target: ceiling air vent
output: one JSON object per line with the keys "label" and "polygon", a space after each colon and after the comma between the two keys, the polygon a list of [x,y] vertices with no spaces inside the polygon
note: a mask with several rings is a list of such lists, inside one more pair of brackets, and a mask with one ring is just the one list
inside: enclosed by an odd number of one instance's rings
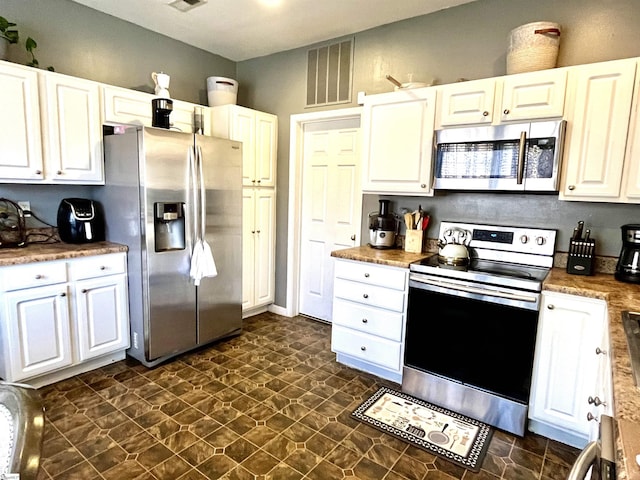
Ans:
{"label": "ceiling air vent", "polygon": [[307,79],[307,93],[306,106],[309,107],[351,102],[352,65],[353,51],[353,38],[333,44],[312,49],[308,51]]}
{"label": "ceiling air vent", "polygon": [[185,12],[202,5],[208,2],[205,0],[176,0],[168,4],[171,6],[182,12]]}

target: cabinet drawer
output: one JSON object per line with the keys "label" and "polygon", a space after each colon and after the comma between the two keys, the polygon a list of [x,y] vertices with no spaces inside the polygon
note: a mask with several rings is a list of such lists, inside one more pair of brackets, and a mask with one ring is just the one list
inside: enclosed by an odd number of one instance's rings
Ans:
{"label": "cabinet drawer", "polygon": [[405,311],[405,292],[382,287],[336,278],[334,282],[334,297],[340,298],[361,304],[375,307],[379,307],[401,313]]}
{"label": "cabinet drawer", "polygon": [[336,261],[334,273],[336,278],[341,278],[400,290],[405,290],[406,280],[408,270],[397,268],[381,266],[364,262],[356,262]]}
{"label": "cabinet drawer", "polygon": [[9,291],[66,282],[67,280],[66,266],[65,262],[36,262],[32,263],[0,268],[0,273],[1,285],[3,291]]}
{"label": "cabinet drawer", "polygon": [[339,326],[333,324],[332,329],[332,351],[345,354],[365,361],[374,364],[397,371],[401,369],[401,343],[395,342],[377,337]]}
{"label": "cabinet drawer", "polygon": [[403,314],[366,306],[349,302],[339,299],[335,299],[333,305],[333,317],[332,321],[333,325],[339,325],[399,342],[402,340],[403,328]]}
{"label": "cabinet drawer", "polygon": [[126,257],[124,253],[99,255],[70,260],[69,263],[69,275],[71,280],[76,280],[108,275],[126,273]]}

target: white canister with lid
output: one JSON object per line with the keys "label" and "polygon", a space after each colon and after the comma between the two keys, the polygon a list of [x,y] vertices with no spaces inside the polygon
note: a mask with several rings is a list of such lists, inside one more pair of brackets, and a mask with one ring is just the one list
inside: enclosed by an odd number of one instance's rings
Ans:
{"label": "white canister with lid", "polygon": [[236,80],[224,77],[215,76],[207,77],[207,82],[208,102],[210,107],[221,105],[236,104],[237,100],[238,83]]}

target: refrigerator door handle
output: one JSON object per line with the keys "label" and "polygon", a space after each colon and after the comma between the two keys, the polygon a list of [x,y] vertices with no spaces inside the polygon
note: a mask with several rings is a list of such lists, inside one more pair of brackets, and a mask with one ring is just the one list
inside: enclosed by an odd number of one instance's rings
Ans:
{"label": "refrigerator door handle", "polygon": [[200,240],[204,241],[205,237],[206,221],[206,193],[204,177],[203,170],[203,155],[201,147],[197,146],[197,150],[196,161],[198,165],[199,186],[200,198],[200,209],[199,213],[200,227],[200,232],[199,232],[201,236]]}
{"label": "refrigerator door handle", "polygon": [[188,154],[189,160],[189,168],[190,172],[189,179],[191,184],[190,187],[192,194],[192,206],[191,210],[192,214],[192,218],[190,226],[193,232],[193,236],[192,243],[195,245],[199,239],[199,216],[198,212],[199,208],[199,197],[198,193],[199,189],[197,177],[198,176],[196,152],[194,146],[190,146]]}

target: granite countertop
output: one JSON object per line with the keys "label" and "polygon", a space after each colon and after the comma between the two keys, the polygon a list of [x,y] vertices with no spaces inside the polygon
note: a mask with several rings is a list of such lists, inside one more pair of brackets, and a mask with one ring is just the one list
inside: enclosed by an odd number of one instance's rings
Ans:
{"label": "granite countertop", "polygon": [[[631,369],[631,364],[621,317],[622,310],[633,310],[640,311],[640,285],[625,283],[615,280],[612,273],[599,273],[589,276],[567,274],[565,268],[552,268],[543,286],[544,290],[605,300],[608,306],[610,341],[614,402],[614,414],[617,426],[617,480],[640,480],[640,468],[635,461],[636,454],[640,454],[640,390],[635,384]],[[331,252],[333,257],[407,268],[413,263],[431,255],[436,252],[426,252],[418,254],[405,252],[399,249],[381,250],[366,246],[362,246]]]}
{"label": "granite countertop", "polygon": [[89,256],[121,252],[126,252],[129,248],[125,245],[103,241],[83,244],[70,244],[61,242],[55,243],[32,243],[25,247],[21,248],[8,248],[0,249],[0,266],[7,266],[31,263]]}

